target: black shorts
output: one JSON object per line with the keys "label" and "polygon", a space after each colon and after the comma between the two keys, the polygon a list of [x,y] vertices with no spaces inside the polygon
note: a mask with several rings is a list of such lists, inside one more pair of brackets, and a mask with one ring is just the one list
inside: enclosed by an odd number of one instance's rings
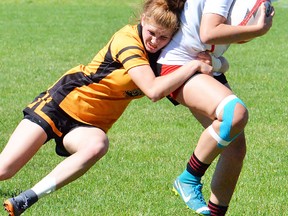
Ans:
{"label": "black shorts", "polygon": [[[24,118],[29,120],[37,124],[43,128],[47,135],[47,139],[45,143],[52,139],[54,139],[56,143],[56,147],[55,150],[58,155],[63,156],[70,156],[70,153],[65,150],[63,143],[63,137],[69,132],[75,128],[82,126],[92,127],[92,126],[82,123],[74,119],[68,115],[51,99],[47,99],[46,93],[42,93],[29,105],[23,110]],[[46,120],[49,119],[49,121]]]}

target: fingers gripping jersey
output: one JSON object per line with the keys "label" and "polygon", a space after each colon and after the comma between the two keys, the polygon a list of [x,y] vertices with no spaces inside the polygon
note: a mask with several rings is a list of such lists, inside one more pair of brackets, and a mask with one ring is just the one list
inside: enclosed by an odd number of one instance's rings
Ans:
{"label": "fingers gripping jersey", "polygon": [[81,122],[101,128],[106,132],[121,115],[131,100],[142,97],[143,93],[134,83],[131,79],[127,71],[136,66],[149,64],[148,56],[141,40],[141,31],[135,26],[128,25],[116,32],[108,43],[94,58],[88,66],[80,65],[66,72],[52,87],[48,89],[48,93],[57,104],[69,115],[73,118]]}

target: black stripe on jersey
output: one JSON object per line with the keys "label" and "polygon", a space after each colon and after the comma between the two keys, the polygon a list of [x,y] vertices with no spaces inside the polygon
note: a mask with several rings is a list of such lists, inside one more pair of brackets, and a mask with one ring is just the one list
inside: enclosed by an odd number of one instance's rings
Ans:
{"label": "black stripe on jersey", "polygon": [[67,95],[76,88],[94,83],[98,83],[104,78],[115,70],[123,67],[123,64],[114,60],[113,60],[110,49],[111,47],[111,43],[108,50],[108,51],[105,56],[104,61],[99,66],[96,72],[92,73],[88,76],[87,76],[82,72],[80,71],[72,74],[68,74],[64,76],[55,84],[48,90],[49,93],[55,102],[56,101],[59,105]]}
{"label": "black stripe on jersey", "polygon": [[[107,76],[115,70],[122,68],[123,68],[123,64],[129,60],[134,58],[138,58],[142,56],[137,54],[128,57],[121,62],[118,59],[119,55],[128,50],[132,49],[136,49],[140,50],[144,53],[145,51],[139,47],[137,46],[129,46],[125,47],[119,51],[116,55],[116,60],[113,59],[111,49],[111,45],[114,39],[112,39],[107,50],[107,52],[102,63],[99,66],[95,73],[90,75],[91,80],[96,83],[101,81],[101,80]],[[141,37],[141,33],[139,36]]]}
{"label": "black stripe on jersey", "polygon": [[55,102],[56,101],[59,105],[65,97],[72,91],[76,88],[79,87],[86,85],[92,84],[93,83],[90,78],[86,76],[83,72],[80,71],[72,74],[68,74],[64,76],[48,90],[49,93]]}
{"label": "black stripe on jersey", "polygon": [[116,54],[116,58],[117,58],[124,52],[130,49],[136,49],[140,50],[144,53],[143,49],[139,48],[141,47],[135,46],[128,46],[119,51],[117,55]]}
{"label": "black stripe on jersey", "polygon": [[[130,46],[126,47],[121,50],[120,50],[116,56],[117,60],[119,56],[124,52],[131,49],[137,49],[143,52],[144,54],[144,50],[137,46]],[[130,59],[137,58],[141,57],[141,55],[136,54],[131,56],[130,56],[125,59],[122,61],[122,65],[126,63],[125,62],[129,61]]]}
{"label": "black stripe on jersey", "polygon": [[97,73],[91,74],[91,78],[93,81],[94,82],[100,82],[103,78],[107,76],[114,71],[118,69],[123,68],[123,64],[129,60],[134,58],[138,58],[142,56],[137,54],[128,57],[121,62],[119,61],[118,60],[119,55],[124,52],[131,49],[138,49],[144,52],[142,49],[137,46],[128,46],[119,51],[116,55],[116,62],[113,58],[111,52],[111,42],[108,49],[108,50],[104,58],[104,60],[99,66],[96,72]]}
{"label": "black stripe on jersey", "polygon": [[[96,71],[88,76],[81,71],[71,74],[64,75],[60,80],[51,87],[48,91],[51,96],[59,105],[67,95],[77,87],[85,86],[94,83],[99,83],[103,79],[114,71],[118,69],[123,68],[123,63],[133,58],[138,58],[142,56],[136,54],[132,56],[127,57],[122,63],[118,61],[113,59],[111,49],[111,41],[110,43],[103,61],[99,66]],[[127,46],[118,52],[117,57],[122,53],[130,49],[138,49],[144,52],[140,47],[136,46]]]}
{"label": "black stripe on jersey", "polygon": [[128,57],[122,61],[122,65],[123,64],[128,61],[134,58],[138,58],[142,56],[141,55],[135,54],[136,55],[131,55],[133,56]]}
{"label": "black stripe on jersey", "polygon": [[92,81],[96,83],[100,82],[100,81],[111,73],[115,70],[123,67],[123,65],[121,63],[114,60],[111,53],[111,42],[109,46],[109,47],[103,61],[99,66],[95,73],[91,74],[90,77]]}

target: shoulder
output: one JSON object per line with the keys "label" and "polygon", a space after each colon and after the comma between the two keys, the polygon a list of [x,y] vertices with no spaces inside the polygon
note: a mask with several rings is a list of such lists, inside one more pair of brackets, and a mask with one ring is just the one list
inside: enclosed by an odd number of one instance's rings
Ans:
{"label": "shoulder", "polygon": [[141,39],[141,35],[138,30],[137,25],[127,25],[115,33],[111,40],[109,44],[109,49],[114,59],[118,62],[122,63],[125,69],[128,70],[133,67],[146,64],[149,64],[148,58],[149,58]]}
{"label": "shoulder", "polygon": [[[133,40],[137,41],[141,41],[141,39],[138,32],[137,27],[136,25],[127,25],[125,26],[119,30],[114,34],[114,38],[117,37],[115,38],[120,38],[120,39],[122,38],[128,40],[129,40],[129,42],[133,41]],[[127,41],[121,41],[124,43]]]}
{"label": "shoulder", "polygon": [[234,0],[206,0],[205,2],[205,6],[203,10],[203,14],[208,13],[213,13],[218,14],[222,16],[227,17],[231,6]]}
{"label": "shoulder", "polygon": [[135,49],[142,50],[140,51],[144,52],[144,46],[138,33],[137,26],[131,25],[126,25],[115,33],[111,39],[110,43],[111,49],[115,50],[116,52],[121,50],[124,49],[131,49],[132,47]]}

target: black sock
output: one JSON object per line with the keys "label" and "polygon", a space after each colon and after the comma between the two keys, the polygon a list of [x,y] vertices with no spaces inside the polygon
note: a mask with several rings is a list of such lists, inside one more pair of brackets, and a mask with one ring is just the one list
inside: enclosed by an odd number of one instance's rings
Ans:
{"label": "black sock", "polygon": [[211,164],[205,164],[198,159],[194,153],[193,153],[188,163],[187,164],[187,171],[193,175],[198,177],[202,177],[203,176],[210,165]]}
{"label": "black sock", "polygon": [[228,206],[223,206],[217,205],[213,203],[209,200],[208,207],[209,208],[211,212],[211,216],[224,216],[226,213],[228,209]]}

